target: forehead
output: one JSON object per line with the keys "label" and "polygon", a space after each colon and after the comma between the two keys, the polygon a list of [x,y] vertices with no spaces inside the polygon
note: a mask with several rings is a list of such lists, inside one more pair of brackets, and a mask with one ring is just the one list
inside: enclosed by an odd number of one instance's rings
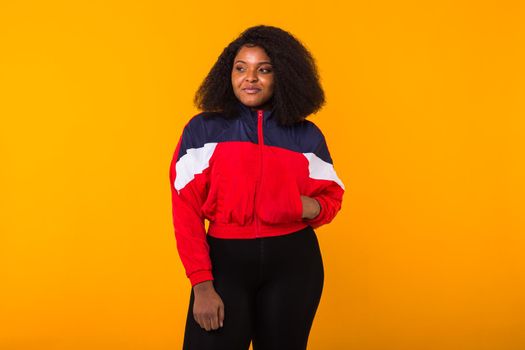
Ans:
{"label": "forehead", "polygon": [[247,46],[242,46],[235,57],[235,61],[240,60],[247,62],[271,61],[264,49],[258,46],[249,47]]}

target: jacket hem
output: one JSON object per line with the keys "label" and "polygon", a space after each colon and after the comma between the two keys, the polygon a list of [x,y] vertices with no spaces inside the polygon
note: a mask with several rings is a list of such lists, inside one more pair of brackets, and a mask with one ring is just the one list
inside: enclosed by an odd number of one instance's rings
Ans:
{"label": "jacket hem", "polygon": [[219,224],[210,222],[208,230],[209,235],[215,238],[238,239],[251,239],[276,236],[288,234],[303,229],[309,225],[304,222],[293,223],[288,225],[279,224],[279,226],[260,226],[257,234],[255,225],[239,226],[228,224]]}

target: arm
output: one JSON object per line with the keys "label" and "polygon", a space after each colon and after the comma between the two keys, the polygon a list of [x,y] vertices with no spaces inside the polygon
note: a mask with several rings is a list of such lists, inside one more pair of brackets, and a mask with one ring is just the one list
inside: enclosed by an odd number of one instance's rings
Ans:
{"label": "arm", "polygon": [[309,171],[308,188],[312,198],[318,202],[319,206],[319,212],[314,218],[303,218],[304,222],[315,228],[319,227],[332,221],[341,208],[343,195],[345,190],[344,185],[337,175],[334,168],[332,160],[324,137],[321,133],[321,139],[314,151],[310,153],[305,153],[305,157],[309,160]]}
{"label": "arm", "polygon": [[201,208],[206,198],[207,180],[209,169],[201,169],[208,165],[198,162],[204,158],[195,155],[202,155],[207,152],[205,148],[191,148],[191,129],[186,125],[176,147],[170,166],[170,185],[171,189],[173,222],[178,252],[188,277],[192,286],[207,280],[213,280],[211,261],[209,255],[209,247],[207,243],[203,214]]}
{"label": "arm", "polygon": [[193,289],[195,298],[192,312],[195,320],[202,328],[208,331],[223,326],[224,314],[224,305],[221,298],[214,289],[211,260],[209,254],[209,247],[207,243],[203,216],[201,208],[207,196],[207,188],[209,168],[209,160],[217,144],[203,144],[198,142],[197,133],[192,135],[189,125],[187,124],[179,140],[170,165],[170,181],[171,185],[173,221],[178,252]]}

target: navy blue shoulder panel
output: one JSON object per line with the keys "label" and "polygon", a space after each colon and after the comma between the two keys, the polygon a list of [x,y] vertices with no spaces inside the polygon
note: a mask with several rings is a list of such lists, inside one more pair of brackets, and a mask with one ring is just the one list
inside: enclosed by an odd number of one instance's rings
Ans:
{"label": "navy blue shoulder panel", "polygon": [[207,143],[211,143],[227,141],[246,141],[257,142],[257,140],[252,140],[246,138],[235,136],[240,133],[235,131],[242,129],[239,125],[240,121],[239,118],[225,118],[223,114],[216,112],[201,112],[190,119],[184,128],[181,143],[177,160],[186,154],[188,149],[193,148],[201,148]]}
{"label": "navy blue shoulder panel", "polygon": [[324,161],[332,164],[332,159],[326,144],[325,137],[319,128],[312,122],[308,120],[305,120],[289,127],[279,126],[271,120],[268,121],[269,127],[264,129],[264,139],[266,145],[275,146],[302,153],[313,153],[318,157]]}
{"label": "navy blue shoulder panel", "polygon": [[[190,148],[198,148],[202,147],[207,143],[216,143],[230,141],[240,141],[258,143],[257,120],[248,118],[226,118],[223,114],[216,112],[201,112],[190,119],[183,131],[181,145],[177,160],[181,158]],[[285,127],[278,125],[274,119],[270,118],[264,120],[263,132],[265,145],[279,147],[301,153],[313,153],[326,162],[333,163],[326,145],[325,139],[321,131],[313,122],[306,120],[293,126]]]}

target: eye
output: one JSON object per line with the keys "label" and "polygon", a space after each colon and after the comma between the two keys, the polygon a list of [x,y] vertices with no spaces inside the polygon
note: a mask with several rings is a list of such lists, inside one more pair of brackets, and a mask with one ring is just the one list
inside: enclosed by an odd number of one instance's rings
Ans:
{"label": "eye", "polygon": [[241,66],[237,66],[234,68],[238,71],[241,71],[245,69]]}
{"label": "eye", "polygon": [[264,73],[270,73],[272,72],[272,68],[261,68],[261,71]]}

